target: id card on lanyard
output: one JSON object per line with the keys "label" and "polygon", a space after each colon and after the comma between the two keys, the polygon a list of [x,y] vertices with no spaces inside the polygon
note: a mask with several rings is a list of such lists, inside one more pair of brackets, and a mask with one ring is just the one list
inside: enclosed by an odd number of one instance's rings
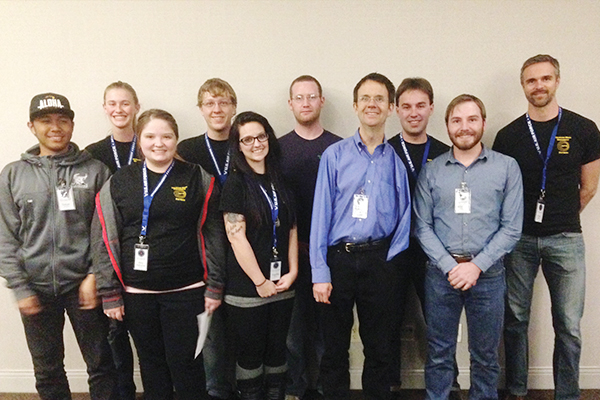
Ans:
{"label": "id card on lanyard", "polygon": [[[111,135],[110,137],[111,147],[113,154],[116,166],[117,166],[117,170],[121,169],[121,165],[119,157],[116,146],[116,143],[113,136]],[[133,139],[131,143],[127,165],[131,165],[133,161],[134,156],[136,147],[137,137],[134,135]]]}
{"label": "id card on lanyard", "polygon": [[[401,132],[399,136],[401,145],[411,173],[416,180],[417,178],[417,171],[415,166],[410,155],[404,139]],[[426,164],[431,144],[431,141],[428,135],[421,163],[421,168]]]}
{"label": "id card on lanyard", "polygon": [[543,163],[542,178],[540,191],[540,195],[536,204],[536,209],[534,218],[534,222],[538,223],[542,223],[545,209],[545,202],[547,171],[548,164],[553,150],[559,125],[562,117],[562,108],[559,107],[558,116],[558,120],[552,131],[545,159],[544,159],[539,142],[532,124],[529,114],[526,114],[526,119],[529,130],[537,152]]}
{"label": "id card on lanyard", "polygon": [[59,179],[56,188],[57,203],[60,211],[69,211],[76,210],[75,202],[74,197],[73,187],[67,185],[66,181],[63,179]]}
{"label": "id card on lanyard", "polygon": [[269,280],[276,283],[281,277],[281,269],[282,263],[278,256],[277,245],[277,232],[276,230],[280,223],[278,216],[279,211],[278,204],[278,198],[273,184],[271,182],[271,187],[272,197],[268,195],[266,190],[261,184],[260,187],[269,204],[271,210],[273,230],[272,253],[272,257],[270,263],[270,275]]}
{"label": "id card on lanyard", "polygon": [[222,172],[219,166],[207,133],[206,132],[205,137],[206,145],[213,162],[219,180],[222,186],[224,184],[227,177],[229,167],[230,159],[230,149],[227,150],[227,152],[224,166]]}
{"label": "id card on lanyard", "polygon": [[144,242],[147,235],[149,218],[149,211],[154,197],[165,181],[174,166],[174,162],[171,163],[152,192],[150,194],[149,190],[148,175],[146,162],[144,162],[142,171],[143,173],[143,208],[141,228],[139,239],[139,243],[135,245],[134,270],[141,271],[147,271],[148,267],[148,263],[149,245]]}

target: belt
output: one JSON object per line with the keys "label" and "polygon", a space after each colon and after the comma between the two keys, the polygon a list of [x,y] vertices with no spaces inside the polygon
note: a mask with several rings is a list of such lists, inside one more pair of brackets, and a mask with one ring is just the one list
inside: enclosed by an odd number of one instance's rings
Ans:
{"label": "belt", "polygon": [[458,263],[463,263],[472,261],[473,257],[471,254],[456,254],[452,253],[451,255],[455,260]]}
{"label": "belt", "polygon": [[349,253],[371,251],[383,248],[389,245],[389,238],[378,240],[359,243],[345,242],[341,242],[334,246],[332,246],[336,249],[344,250]]}

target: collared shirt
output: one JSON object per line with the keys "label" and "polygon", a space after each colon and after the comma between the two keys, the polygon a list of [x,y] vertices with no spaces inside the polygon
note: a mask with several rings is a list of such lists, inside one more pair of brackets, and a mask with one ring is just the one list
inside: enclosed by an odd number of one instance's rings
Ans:
{"label": "collared shirt", "polygon": [[[390,237],[391,243],[387,257],[388,261],[407,247],[410,228],[410,196],[406,170],[392,147],[385,140],[370,154],[358,131],[354,136],[331,145],[322,155],[315,190],[310,241],[310,257],[313,283],[331,282],[330,270],[326,263],[328,247],[343,242],[363,243]],[[352,218],[354,196],[357,194],[365,194],[368,198],[368,206],[367,219]]]}
{"label": "collared shirt", "polygon": [[[484,272],[497,262],[515,246],[521,235],[523,212],[523,193],[521,173],[518,164],[514,159],[491,150],[484,146],[479,156],[470,166],[466,167],[454,158],[452,149],[425,165],[418,179],[414,202],[417,238],[431,261],[446,274],[458,264],[450,254],[472,254],[474,263]],[[465,182],[471,193],[471,212],[467,214],[455,214],[455,190],[461,187],[461,182]]]}

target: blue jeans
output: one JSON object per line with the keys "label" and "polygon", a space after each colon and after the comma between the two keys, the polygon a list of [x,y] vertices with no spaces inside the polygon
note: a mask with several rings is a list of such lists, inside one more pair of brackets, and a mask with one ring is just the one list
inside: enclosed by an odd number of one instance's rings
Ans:
{"label": "blue jeans", "polygon": [[466,291],[455,289],[450,285],[445,274],[435,266],[428,264],[425,282],[425,311],[427,323],[428,355],[425,368],[426,398],[432,400],[448,400],[454,377],[454,361],[460,316],[464,306],[467,319],[470,357],[471,361],[471,386],[469,392],[469,400],[497,399],[497,386],[500,370],[498,359],[498,349],[501,336],[504,311],[505,280],[503,264],[499,262],[485,273],[481,274],[476,285]]}
{"label": "blue jeans", "polygon": [[37,295],[43,309],[37,314],[28,316],[22,315],[28,347],[32,357],[36,382],[36,388],[42,400],[71,400],[71,395],[67,378],[64,367],[64,351],[63,332],[65,320],[65,311],[70,319],[77,341],[87,367],[90,396],[91,400],[118,400],[117,378],[107,338],[108,332],[108,320],[103,314],[101,307],[90,310],[80,310],[78,288],[67,293],[57,296]]}
{"label": "blue jeans", "polygon": [[534,283],[540,264],[550,292],[552,317],[555,336],[553,367],[556,400],[579,399],[579,364],[581,349],[580,321],[583,314],[585,291],[585,251],[582,233],[565,233],[540,238],[523,234],[513,251],[505,259],[507,279],[507,299],[505,329],[504,333],[506,357],[506,387],[510,393],[517,395],[525,395],[527,391],[528,359],[528,328]]}

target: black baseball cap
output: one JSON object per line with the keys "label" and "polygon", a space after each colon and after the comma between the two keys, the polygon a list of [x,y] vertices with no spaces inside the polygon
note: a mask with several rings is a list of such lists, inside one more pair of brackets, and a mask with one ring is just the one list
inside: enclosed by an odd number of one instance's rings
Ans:
{"label": "black baseball cap", "polygon": [[32,98],[30,106],[30,122],[43,115],[57,113],[66,115],[73,120],[74,118],[74,112],[70,109],[70,104],[67,98],[59,94],[51,93],[44,93],[36,95]]}

